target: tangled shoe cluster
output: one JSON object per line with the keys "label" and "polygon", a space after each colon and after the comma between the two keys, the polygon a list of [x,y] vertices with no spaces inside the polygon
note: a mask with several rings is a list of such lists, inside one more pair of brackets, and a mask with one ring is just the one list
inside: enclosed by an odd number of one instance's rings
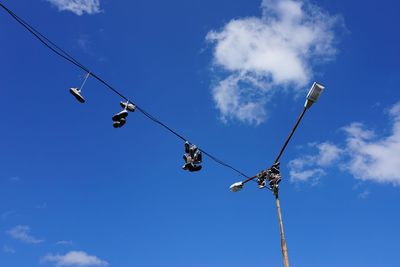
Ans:
{"label": "tangled shoe cluster", "polygon": [[258,175],[257,173],[257,178],[258,188],[261,189],[265,188],[267,180],[269,181],[269,189],[273,190],[274,191],[278,189],[278,186],[281,180],[280,167],[280,163],[278,162],[274,164],[270,167],[271,168],[261,171]]}
{"label": "tangled shoe cluster", "polygon": [[202,165],[198,165],[202,162],[202,154],[200,150],[193,144],[192,145],[188,142],[186,141],[184,147],[185,145],[185,153],[183,156],[185,163],[182,167],[183,170],[187,170],[191,172],[193,172],[198,171],[202,169]]}

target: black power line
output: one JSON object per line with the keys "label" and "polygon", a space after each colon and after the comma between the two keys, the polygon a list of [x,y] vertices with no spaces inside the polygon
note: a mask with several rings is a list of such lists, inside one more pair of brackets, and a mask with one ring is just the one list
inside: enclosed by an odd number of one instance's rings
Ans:
{"label": "black power line", "polygon": [[[129,98],[125,96],[115,88],[106,81],[91,71],[72,56],[42,34],[32,26],[9,9],[0,2],[0,7],[2,8],[10,15],[21,25],[39,40],[45,46],[56,54],[77,67],[86,72],[91,76],[100,82],[116,94],[128,102],[133,103]],[[153,116],[135,103],[136,109],[152,121],[158,124],[183,141],[187,141],[187,139],[167,125]],[[200,149],[204,154],[217,163],[234,171],[244,177],[251,178],[245,174],[232,166],[226,163],[207,152],[202,149]]]}

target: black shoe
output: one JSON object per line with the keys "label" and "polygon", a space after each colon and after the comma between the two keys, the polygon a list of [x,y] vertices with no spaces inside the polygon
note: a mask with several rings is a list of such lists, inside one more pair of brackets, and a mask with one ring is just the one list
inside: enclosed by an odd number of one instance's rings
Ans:
{"label": "black shoe", "polygon": [[113,121],[119,121],[123,118],[126,118],[128,115],[128,111],[126,110],[124,110],[114,115],[112,118]]}
{"label": "black shoe", "polygon": [[118,121],[120,122],[120,126],[118,127],[121,127],[125,125],[126,123],[126,118],[122,118]]}
{"label": "black shoe", "polygon": [[126,121],[126,119],[124,118],[122,118],[118,121],[114,121],[113,123],[113,127],[116,128],[120,128],[125,125]]}
{"label": "black shoe", "polygon": [[189,163],[187,163],[183,165],[182,168],[184,170],[188,170],[189,167],[187,167],[191,164]]}
{"label": "black shoe", "polygon": [[85,100],[81,94],[80,93],[81,91],[77,88],[70,88],[70,92],[80,103],[84,103],[85,101]]}
{"label": "black shoe", "polygon": [[190,164],[188,167],[188,169],[190,172],[194,172],[199,171],[203,168],[202,167],[201,165]]}
{"label": "black shoe", "polygon": [[115,128],[119,128],[120,126],[120,122],[118,121],[114,122],[113,123],[113,127]]}

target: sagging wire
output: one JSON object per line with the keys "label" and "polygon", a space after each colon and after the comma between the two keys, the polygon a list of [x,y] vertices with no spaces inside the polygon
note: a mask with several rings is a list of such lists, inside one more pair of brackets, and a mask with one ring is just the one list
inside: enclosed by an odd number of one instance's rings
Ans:
{"label": "sagging wire", "polygon": [[[17,15],[3,4],[0,2],[0,7],[4,9],[7,13],[29,32],[46,47],[56,54],[77,67],[86,72],[86,77],[80,88],[71,88],[70,91],[80,103],[85,103],[85,98],[81,95],[81,91],[87,80],[90,76],[94,78],[104,85],[109,89],[126,101],[126,105],[123,111],[118,113],[113,116],[113,126],[116,128],[121,128],[126,122],[127,110],[134,112],[135,108],[152,121],[161,126],[186,143],[190,143],[189,141],[176,131],[146,111],[141,107],[131,101],[125,96],[106,81],[91,71],[72,56],[57,45]],[[250,177],[232,166],[219,159],[202,149],[197,148],[198,151],[203,153],[218,164],[228,168],[242,176],[250,180]],[[133,110],[129,110],[128,106],[132,104]],[[202,162],[197,160],[197,164]]]}

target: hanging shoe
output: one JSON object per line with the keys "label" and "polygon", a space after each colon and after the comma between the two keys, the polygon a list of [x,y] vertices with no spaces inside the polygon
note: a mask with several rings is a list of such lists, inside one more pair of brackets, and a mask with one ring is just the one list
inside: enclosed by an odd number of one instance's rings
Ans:
{"label": "hanging shoe", "polygon": [[183,165],[182,168],[184,170],[188,170],[189,169],[189,165],[192,163],[187,163]]}
{"label": "hanging shoe", "polygon": [[81,90],[80,92],[79,88],[70,88],[70,90],[69,90],[72,95],[81,103],[84,103],[85,101],[85,100],[81,94]]}
{"label": "hanging shoe", "polygon": [[124,118],[122,118],[118,121],[114,121],[113,123],[113,127],[116,128],[120,128],[125,125],[126,121],[126,119]]}
{"label": "hanging shoe", "polygon": [[120,126],[120,122],[118,121],[114,121],[113,124],[114,129],[115,128],[119,128]]}
{"label": "hanging shoe", "polygon": [[194,154],[193,159],[194,159],[194,163],[196,163],[197,164],[202,162],[202,154],[200,150],[198,148]]}
{"label": "hanging shoe", "polygon": [[263,182],[259,183],[258,186],[259,189],[262,189],[266,187],[266,184],[264,180]]}
{"label": "hanging shoe", "polygon": [[119,127],[121,127],[125,125],[126,123],[126,118],[122,118],[119,120],[120,124]]}
{"label": "hanging shoe", "polygon": [[114,115],[112,118],[113,121],[119,121],[123,118],[126,118],[128,115],[128,111],[124,109],[125,110],[123,110],[120,112]]}
{"label": "hanging shoe", "polygon": [[190,145],[188,141],[186,141],[184,145],[185,149],[185,153],[190,153]]}
{"label": "hanging shoe", "polygon": [[202,167],[201,165],[192,164],[192,163],[188,166],[188,170],[191,172],[194,172],[199,171],[203,168]]}
{"label": "hanging shoe", "polygon": [[136,108],[136,106],[135,105],[129,102],[125,102],[121,101],[120,104],[120,106],[124,109],[129,110],[127,111],[134,112]]}

